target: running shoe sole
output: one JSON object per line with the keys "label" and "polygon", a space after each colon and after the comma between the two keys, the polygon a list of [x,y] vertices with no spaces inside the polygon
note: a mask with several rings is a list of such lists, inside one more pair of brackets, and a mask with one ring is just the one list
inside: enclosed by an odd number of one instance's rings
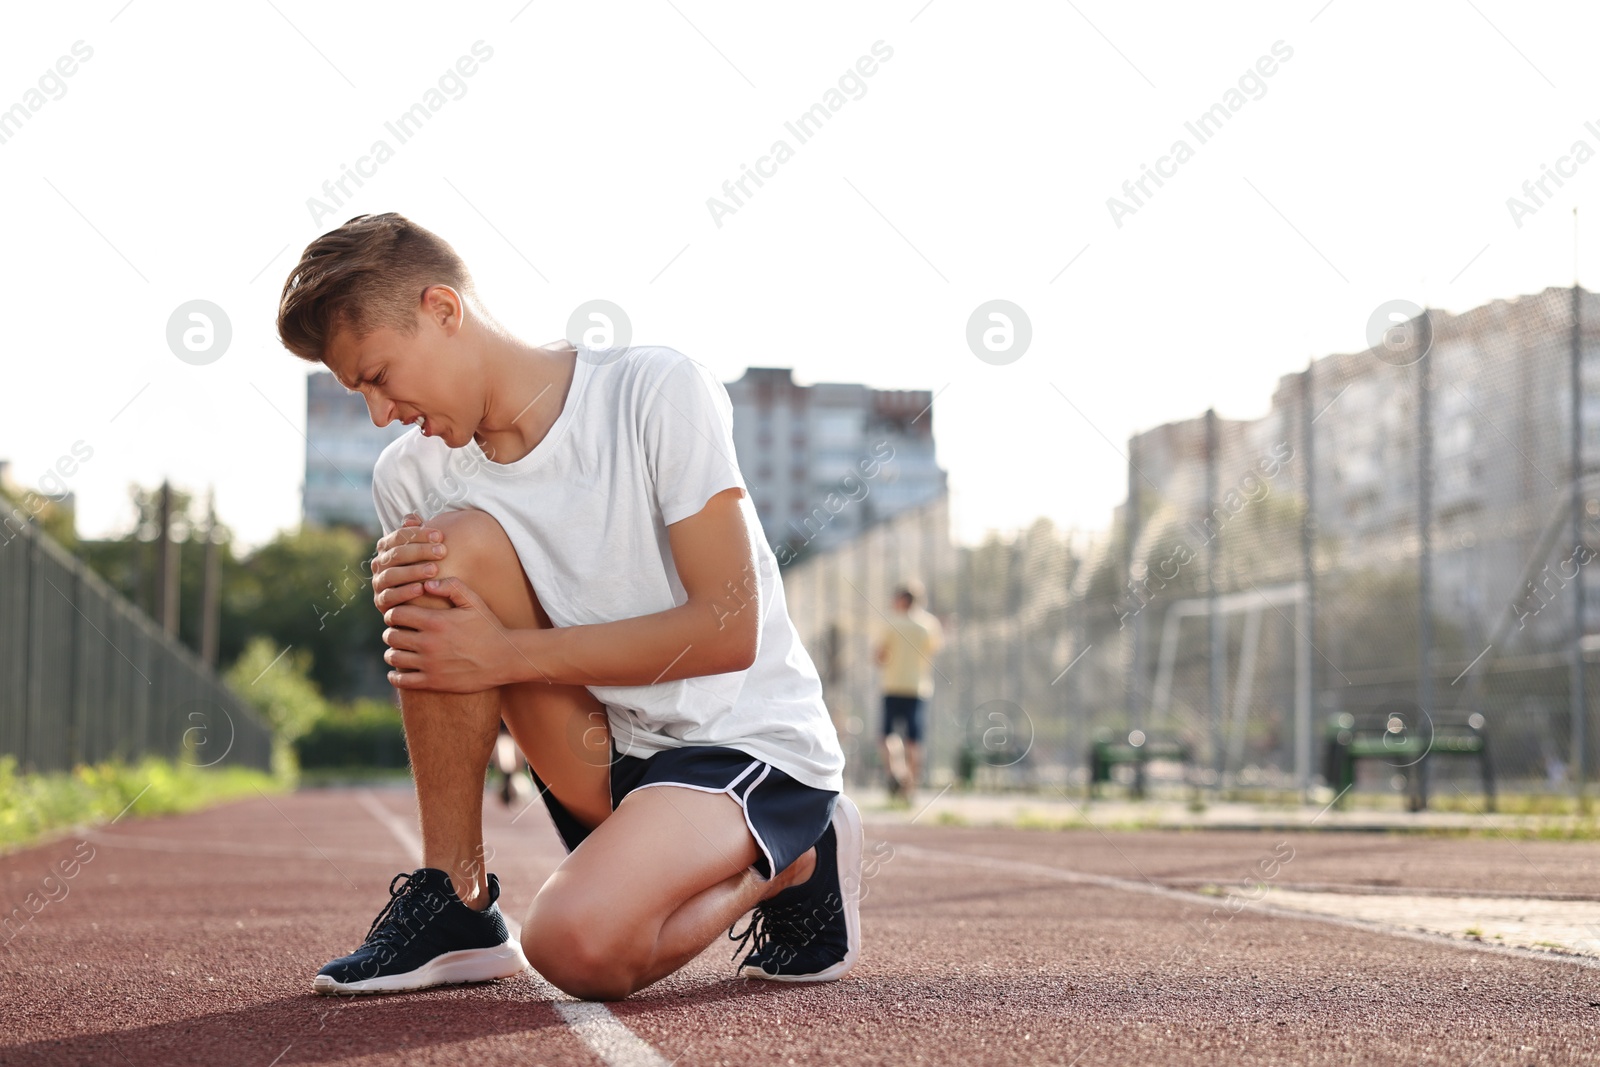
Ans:
{"label": "running shoe sole", "polygon": [[376,993],[408,991],[437,986],[481,982],[515,976],[531,968],[520,945],[517,941],[509,941],[499,946],[443,953],[412,971],[342,984],[329,975],[316,975],[312,990],[317,994]]}
{"label": "running shoe sole", "polygon": [[861,881],[860,873],[863,850],[863,827],[858,809],[848,797],[841,793],[836,804],[833,822],[840,860],[837,864],[849,948],[843,960],[819,972],[803,975],[770,974],[757,966],[742,967],[739,973],[744,977],[783,982],[815,982],[836,980],[852,970],[859,954],[861,943],[859,908]]}

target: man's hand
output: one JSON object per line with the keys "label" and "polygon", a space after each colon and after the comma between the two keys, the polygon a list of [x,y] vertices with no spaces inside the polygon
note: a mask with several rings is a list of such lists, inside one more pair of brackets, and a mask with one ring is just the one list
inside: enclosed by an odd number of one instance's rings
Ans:
{"label": "man's hand", "polygon": [[446,554],[443,531],[426,527],[418,514],[412,513],[406,515],[402,526],[378,541],[372,564],[373,603],[381,613],[424,594],[422,582],[437,577],[439,572],[438,563]]}
{"label": "man's hand", "polygon": [[519,679],[511,663],[522,655],[480,596],[458,579],[428,580],[420,591],[451,600],[450,608],[432,608],[404,604],[385,610],[385,661],[390,664],[389,682],[398,688],[458,693],[482,692]]}

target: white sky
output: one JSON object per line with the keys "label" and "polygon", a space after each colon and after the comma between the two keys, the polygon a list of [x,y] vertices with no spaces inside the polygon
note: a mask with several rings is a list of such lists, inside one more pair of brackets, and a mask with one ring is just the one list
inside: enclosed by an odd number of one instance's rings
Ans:
{"label": "white sky", "polygon": [[[464,255],[496,315],[532,343],[558,338],[578,303],[605,297],[631,314],[635,341],[678,347],[732,380],[748,365],[793,365],[797,378],[934,390],[939,459],[951,472],[962,539],[1025,525],[1040,513],[1086,530],[1103,527],[1124,491],[1127,435],[1214,405],[1228,418],[1263,414],[1277,378],[1316,355],[1361,349],[1371,310],[1395,297],[1455,310],[1572,281],[1572,206],[1596,204],[1597,158],[1518,229],[1505,199],[1599,127],[1598,13],[1580,3],[1440,2],[1114,3],[832,2],[777,6],[704,0],[360,5],[258,0],[222,4],[105,0],[71,5],[9,5],[0,48],[0,109],[15,104],[80,39],[94,52],[0,152],[7,304],[0,453],[28,483],[82,439],[95,453],[74,477],[82,532],[99,536],[128,522],[127,483],[216,484],[221,515],[250,544],[299,521],[305,366],[278,347],[272,325],[281,282],[307,241],[359,212],[401,211],[446,237]],[[164,340],[172,310],[193,298],[214,301],[232,318],[233,344],[219,361],[199,367],[177,360]],[[995,297],[1018,303],[1032,319],[1032,346],[1002,367],[976,359],[964,340],[972,309]],[[1294,53],[1213,140],[1201,145],[1183,129],[1281,39]],[[481,38],[494,53],[413,140],[401,145],[385,129]],[[894,53],[813,140],[801,145],[785,129],[881,38]],[[1196,152],[1142,209],[1115,227],[1105,201],[1183,136]],[[705,202],[782,136],[795,153],[719,230]],[[314,222],[305,201],[382,136],[396,152],[333,216]],[[1579,262],[1590,285],[1600,284],[1600,235]]]}

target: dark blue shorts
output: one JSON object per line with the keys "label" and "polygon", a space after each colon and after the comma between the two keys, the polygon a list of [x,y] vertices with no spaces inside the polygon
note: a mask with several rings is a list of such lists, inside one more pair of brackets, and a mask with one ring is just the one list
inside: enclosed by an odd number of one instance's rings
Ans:
{"label": "dark blue shorts", "polygon": [[882,736],[887,737],[895,731],[897,723],[901,724],[901,733],[907,741],[919,744],[923,737],[925,701],[921,697],[886,694],[883,699],[883,723]]}
{"label": "dark blue shorts", "polygon": [[[782,771],[742,751],[720,746],[694,746],[665,750],[645,759],[614,752],[610,770],[613,811],[630,792],[650,786],[673,785],[708,792],[726,792],[738,803],[761,854],[752,866],[764,880],[785,869],[815,844],[830,824],[838,793],[807,786]],[[572,852],[590,833],[557,800],[530,766],[530,772],[566,850]]]}

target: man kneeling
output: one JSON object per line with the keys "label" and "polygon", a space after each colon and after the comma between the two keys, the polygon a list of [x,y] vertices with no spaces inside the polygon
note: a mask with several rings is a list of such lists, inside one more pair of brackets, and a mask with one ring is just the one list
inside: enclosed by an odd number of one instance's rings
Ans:
{"label": "man kneeling", "polygon": [[[385,658],[399,696],[420,814],[425,866],[394,877],[388,901],[357,950],[322,967],[313,988],[324,993],[395,991],[513,976],[530,965],[569,995],[616,1000],[673,973],[725,931],[747,949],[740,975],[787,981],[828,981],[849,972],[859,953],[860,816],[842,792],[843,754],[822,698],[820,680],[787,612],[781,579],[735,459],[729,397],[705,366],[667,347],[526,346],[497,325],[478,300],[464,264],[444,240],[394,213],[355,218],[311,243],[284,285],[277,332],[291,353],[326,367],[366,400],[375,425],[399,420],[417,427],[386,447],[373,472],[373,495],[385,533],[373,562],[374,603],[385,616]],[[498,910],[499,880],[482,868],[483,775],[502,719],[525,754],[568,856],[536,895],[518,944]],[[749,925],[736,936],[737,918],[754,909]]]}

